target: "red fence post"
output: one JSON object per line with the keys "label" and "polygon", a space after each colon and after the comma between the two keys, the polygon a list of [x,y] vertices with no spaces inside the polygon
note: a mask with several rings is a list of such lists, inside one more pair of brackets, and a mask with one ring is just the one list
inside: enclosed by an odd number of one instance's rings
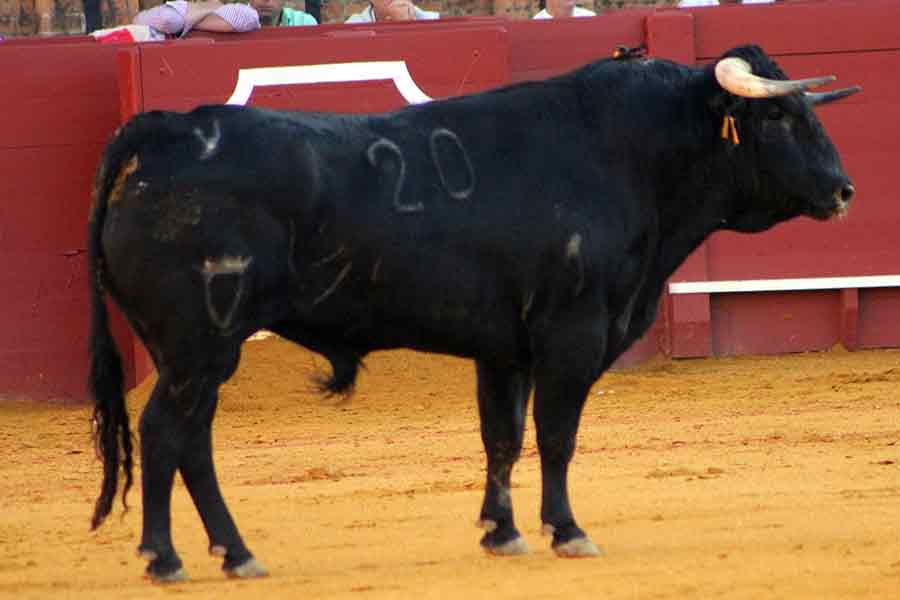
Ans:
{"label": "red fence post", "polygon": [[693,66],[696,60],[694,26],[694,17],[690,12],[674,9],[657,11],[648,16],[645,22],[647,50],[650,55]]}
{"label": "red fence post", "polygon": [[[665,331],[661,336],[664,341],[664,350],[667,354],[678,357],[709,356],[712,352],[710,300],[709,294],[669,295],[663,303],[666,318],[661,321]],[[692,66],[696,61],[694,26],[694,17],[690,12],[677,10],[662,10],[649,15],[645,22],[648,53],[652,56],[664,58]],[[708,280],[707,247],[703,245],[692,253],[678,271],[679,278],[694,280]]]}
{"label": "red fence post", "polygon": [[123,124],[134,115],[143,110],[143,96],[141,86],[140,48],[136,44],[119,50],[116,55],[119,86],[120,116]]}
{"label": "red fence post", "polygon": [[845,349],[850,350],[857,350],[859,347],[858,324],[859,320],[859,289],[843,289],[841,292],[841,307],[840,334],[841,342]]}

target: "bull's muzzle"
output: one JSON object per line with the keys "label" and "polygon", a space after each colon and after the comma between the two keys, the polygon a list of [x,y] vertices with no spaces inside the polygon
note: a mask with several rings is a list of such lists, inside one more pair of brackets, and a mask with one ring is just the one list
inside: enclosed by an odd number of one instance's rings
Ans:
{"label": "bull's muzzle", "polygon": [[837,188],[833,195],[836,208],[834,212],[835,216],[844,216],[848,213],[850,203],[855,194],[855,188],[851,183],[847,182]]}

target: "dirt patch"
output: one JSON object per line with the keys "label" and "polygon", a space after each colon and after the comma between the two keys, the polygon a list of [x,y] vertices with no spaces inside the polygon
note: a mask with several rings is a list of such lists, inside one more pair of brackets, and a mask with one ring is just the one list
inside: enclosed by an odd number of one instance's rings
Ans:
{"label": "dirt patch", "polygon": [[[480,506],[484,466],[474,394],[474,369],[467,361],[403,352],[371,355],[351,401],[322,400],[309,379],[327,370],[325,361],[275,337],[246,344],[240,370],[224,388],[215,431],[216,460],[225,495],[251,549],[273,575],[260,581],[225,581],[216,560],[206,555],[207,540],[186,491],[179,482],[173,503],[175,541],[192,581],[164,588],[142,580],[143,562],[134,555],[140,532],[139,488],[130,497],[133,510],[121,517],[121,505],[98,533],[87,530],[102,471],[89,444],[89,408],[4,402],[0,409],[0,597],[122,599],[186,593],[192,598],[458,598],[863,598],[892,598],[900,586],[900,351],[842,352],[724,360],[662,361],[606,375],[593,389],[584,416],[571,478],[573,506],[581,524],[606,554],[600,559],[569,561],[555,558],[539,531],[539,464],[530,422],[524,454],[514,473],[513,497],[519,526],[532,552],[510,560],[483,555],[474,524]],[[135,419],[153,384],[148,381],[130,396],[130,409]]]}

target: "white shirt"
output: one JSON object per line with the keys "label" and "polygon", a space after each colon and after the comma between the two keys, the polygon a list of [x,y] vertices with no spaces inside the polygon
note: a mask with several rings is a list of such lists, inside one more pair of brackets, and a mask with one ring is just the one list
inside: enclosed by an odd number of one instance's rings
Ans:
{"label": "white shirt", "polygon": [[[719,6],[718,0],[680,0],[677,6],[681,8],[686,7]],[[776,0],[742,0],[741,4],[755,4],[774,3]]]}
{"label": "white shirt", "polygon": [[[581,7],[575,6],[573,9],[572,17],[585,17],[596,16],[596,13],[590,10]],[[553,17],[546,9],[542,9],[542,10],[533,16],[533,19],[552,19]]]}
{"label": "white shirt", "polygon": [[[375,12],[371,4],[366,9],[350,16],[344,23],[369,23],[376,22]],[[415,16],[415,20],[432,20],[440,18],[440,13],[433,11],[426,11],[414,6]]]}

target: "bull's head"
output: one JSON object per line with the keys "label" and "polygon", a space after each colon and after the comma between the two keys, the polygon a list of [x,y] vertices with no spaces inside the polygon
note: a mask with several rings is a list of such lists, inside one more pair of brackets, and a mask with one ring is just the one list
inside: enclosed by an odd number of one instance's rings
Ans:
{"label": "bull's head", "polygon": [[838,153],[811,108],[840,99],[859,91],[859,86],[823,93],[812,93],[810,89],[835,80],[834,76],[789,81],[776,65],[757,47],[746,47],[730,52],[715,65],[715,77],[723,91],[717,102],[717,111],[723,117],[722,136],[742,158],[738,162],[749,168],[737,177],[742,187],[756,198],[766,198],[765,215],[760,214],[758,206],[728,222],[727,227],[745,231],[755,231],[792,216],[805,215],[821,220],[845,214],[855,191],[841,164]]}

